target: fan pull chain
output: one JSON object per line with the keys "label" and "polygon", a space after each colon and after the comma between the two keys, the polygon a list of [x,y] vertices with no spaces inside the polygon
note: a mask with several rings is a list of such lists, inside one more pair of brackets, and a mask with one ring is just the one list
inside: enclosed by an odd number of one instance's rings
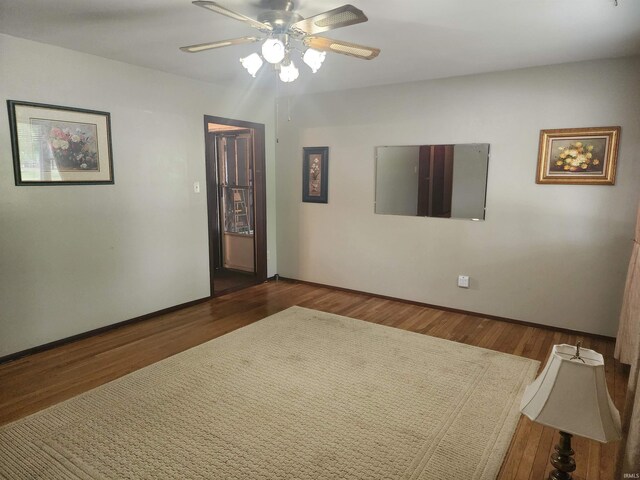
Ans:
{"label": "fan pull chain", "polygon": [[279,84],[276,80],[276,90],[275,111],[275,129],[276,143],[279,143]]}

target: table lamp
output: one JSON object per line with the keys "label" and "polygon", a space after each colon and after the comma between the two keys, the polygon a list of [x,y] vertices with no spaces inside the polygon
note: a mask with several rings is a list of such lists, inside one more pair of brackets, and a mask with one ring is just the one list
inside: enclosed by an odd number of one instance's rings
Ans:
{"label": "table lamp", "polygon": [[533,421],[560,430],[560,440],[550,460],[555,469],[550,473],[549,480],[571,480],[576,466],[571,445],[572,436],[577,435],[605,443],[621,439],[620,416],[607,391],[603,356],[595,351],[581,348],[579,341],[577,346],[565,345],[554,345],[550,356],[541,374],[526,388],[520,407],[521,412]]}

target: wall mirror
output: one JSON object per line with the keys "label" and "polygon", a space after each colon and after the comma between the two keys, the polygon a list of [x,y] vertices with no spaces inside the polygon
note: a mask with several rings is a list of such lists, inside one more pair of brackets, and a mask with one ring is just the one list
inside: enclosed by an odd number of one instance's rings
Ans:
{"label": "wall mirror", "polygon": [[376,146],[376,172],[375,213],[383,214],[483,220],[485,216],[485,206],[489,150],[489,144],[467,144],[398,146]]}

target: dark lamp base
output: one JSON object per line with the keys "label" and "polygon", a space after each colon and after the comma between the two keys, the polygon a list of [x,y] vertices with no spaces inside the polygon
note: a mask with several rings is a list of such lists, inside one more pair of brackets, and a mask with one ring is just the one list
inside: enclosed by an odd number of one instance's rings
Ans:
{"label": "dark lamp base", "polygon": [[576,464],[573,456],[575,452],[571,449],[571,441],[572,435],[566,432],[560,431],[560,441],[555,447],[555,452],[551,456],[551,464],[556,468],[549,474],[549,480],[572,480],[573,478],[571,474],[576,468]]}

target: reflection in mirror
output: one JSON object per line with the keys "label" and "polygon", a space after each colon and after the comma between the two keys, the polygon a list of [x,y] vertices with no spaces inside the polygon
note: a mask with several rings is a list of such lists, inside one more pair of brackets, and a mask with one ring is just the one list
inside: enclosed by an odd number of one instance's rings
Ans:
{"label": "reflection in mirror", "polygon": [[398,215],[472,219],[477,220],[484,219],[489,149],[489,144],[456,144],[452,145],[389,146],[376,147],[376,178],[375,213]]}

